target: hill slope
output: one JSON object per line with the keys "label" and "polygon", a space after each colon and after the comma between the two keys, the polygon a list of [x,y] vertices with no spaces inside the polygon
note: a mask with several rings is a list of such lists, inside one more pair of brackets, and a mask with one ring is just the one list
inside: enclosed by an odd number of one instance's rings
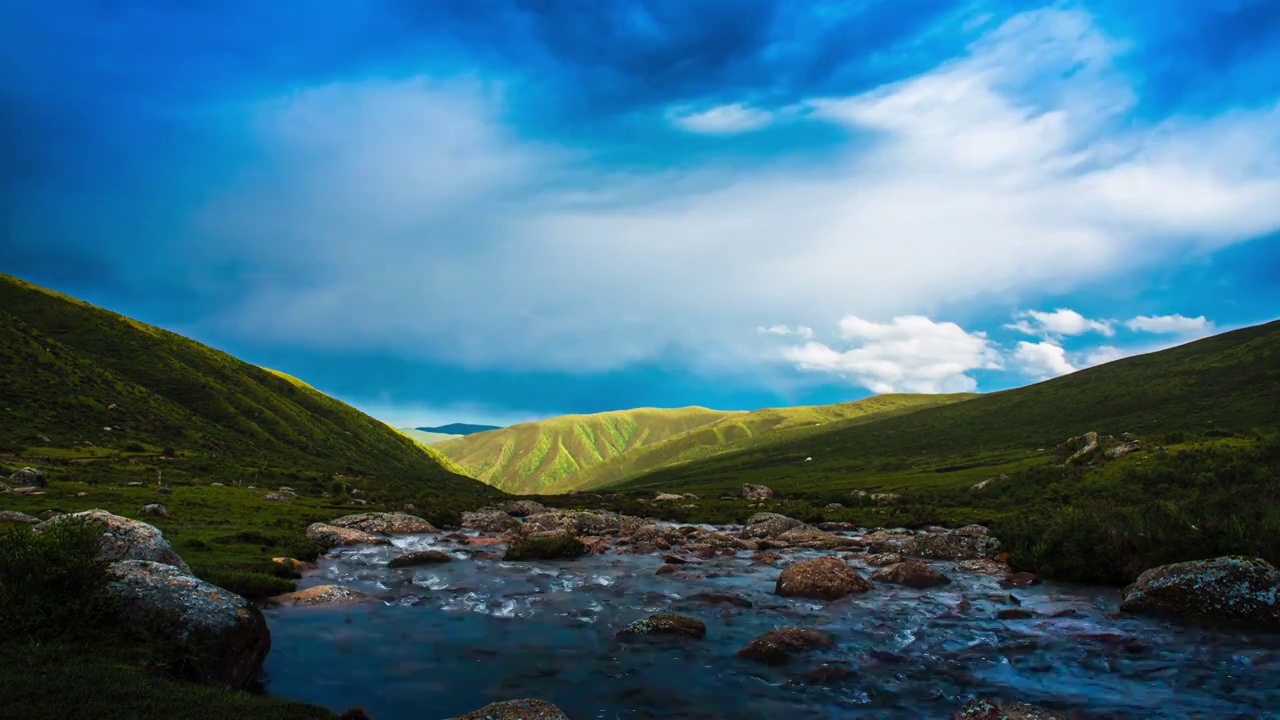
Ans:
{"label": "hill slope", "polygon": [[482,494],[491,492],[475,481],[447,470],[443,456],[422,447],[388,426],[284,374],[260,368],[186,338],[8,276],[0,274],[0,397],[5,398],[0,425],[0,453],[26,458],[60,459],[73,464],[106,461],[94,467],[163,458],[170,477],[188,473],[230,480],[274,475],[293,484],[325,486],[337,475],[347,484],[409,497],[424,491],[445,494]]}
{"label": "hill slope", "polygon": [[744,482],[762,482],[783,490],[810,492],[855,488],[890,490],[955,486],[1044,459],[1065,439],[1091,430],[1118,435],[1127,431],[1143,435],[1185,432],[1217,434],[1280,427],[1280,321],[1227,333],[1155,353],[1124,359],[1027,387],[987,395],[965,402],[851,427],[842,427],[662,469],[612,485],[618,490],[731,491]]}
{"label": "hill slope", "polygon": [[399,428],[398,430],[402,433],[423,445],[429,445],[461,437],[463,436],[459,434],[450,434],[428,431],[424,431],[418,428]]}
{"label": "hill slope", "polygon": [[438,443],[436,447],[476,477],[509,492],[524,494],[553,494],[603,485],[644,471],[721,452],[730,447],[746,447],[777,434],[802,433],[822,425],[968,399],[970,395],[936,396],[888,395],[837,405],[764,409],[757,411],[716,411],[696,407],[673,409],[647,408],[587,415],[564,416]]}

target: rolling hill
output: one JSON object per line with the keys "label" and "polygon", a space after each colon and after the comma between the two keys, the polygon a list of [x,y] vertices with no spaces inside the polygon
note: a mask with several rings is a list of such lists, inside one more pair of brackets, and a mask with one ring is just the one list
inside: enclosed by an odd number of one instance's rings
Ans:
{"label": "rolling hill", "polygon": [[251,365],[206,345],[9,276],[0,275],[0,396],[0,456],[8,462],[59,461],[71,469],[93,463],[94,474],[146,472],[146,463],[159,464],[170,479],[187,476],[234,481],[273,477],[301,487],[326,487],[339,478],[342,485],[412,498],[424,492],[448,495],[485,495],[494,492],[470,478],[457,474],[438,452],[424,448],[388,426],[288,375]]}
{"label": "rolling hill", "polygon": [[459,434],[449,434],[436,432],[424,431],[418,428],[399,428],[398,430],[402,433],[423,445],[430,446],[436,443],[458,438],[463,436]]}
{"label": "rolling hill", "polygon": [[763,409],[756,411],[718,411],[697,407],[670,409],[646,408],[586,415],[563,416],[438,443],[436,447],[472,475],[506,491],[519,494],[552,494],[597,487],[652,469],[707,456],[732,447],[748,447],[772,436],[807,433],[828,423],[854,422],[972,398],[964,394],[943,396],[887,395],[833,405]]}
{"label": "rolling hill", "polygon": [[1215,336],[1159,352],[1123,359],[1037,384],[865,424],[838,426],[660,469],[608,484],[610,489],[685,492],[735,492],[744,481],[769,484],[777,490],[806,493],[854,489],[891,491],[956,487],[1004,472],[1013,472],[1052,457],[1055,445],[1088,431],[1117,435],[1128,432],[1143,436],[1191,433],[1209,437],[1280,428],[1280,325],[1279,321]]}

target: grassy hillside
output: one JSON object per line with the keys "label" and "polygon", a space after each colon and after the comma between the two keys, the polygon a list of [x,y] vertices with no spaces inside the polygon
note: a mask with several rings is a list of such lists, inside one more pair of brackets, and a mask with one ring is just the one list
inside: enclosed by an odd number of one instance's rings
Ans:
{"label": "grassy hillside", "polygon": [[0,275],[0,398],[0,460],[8,464],[53,464],[51,475],[136,476],[136,480],[154,481],[159,470],[170,484],[194,480],[288,485],[302,492],[359,488],[374,494],[415,497],[421,494],[482,495],[489,492],[483,485],[446,469],[439,457],[388,426],[284,374],[260,368],[183,337],[8,276]]}
{"label": "grassy hillside", "polygon": [[734,491],[744,482],[762,482],[782,491],[815,492],[857,488],[885,491],[927,490],[963,486],[984,478],[1046,462],[1060,442],[1090,430],[1117,435],[1128,431],[1143,436],[1185,433],[1224,435],[1280,427],[1280,321],[1216,336],[1164,351],[1125,359],[1038,384],[870,423],[830,429],[658,470],[617,484],[619,490]]}
{"label": "grassy hillside", "polygon": [[804,434],[833,423],[854,422],[972,398],[964,394],[942,396],[886,395],[836,405],[763,409],[758,411],[716,411],[703,408],[656,409],[650,408],[585,415],[564,416],[443,442],[435,446],[471,474],[508,492],[524,494],[548,494],[598,487],[648,470],[708,456],[727,449],[750,447],[768,438]]}
{"label": "grassy hillside", "polygon": [[580,470],[639,447],[649,445],[736,414],[696,407],[673,409],[644,408],[587,415],[569,415],[466,436],[440,443],[436,447],[447,457],[456,462],[471,475],[504,491],[521,494],[551,494],[576,489],[571,476]]}
{"label": "grassy hillside", "polygon": [[415,428],[398,428],[400,432],[413,439],[419,443],[425,445],[429,445],[461,437],[463,436],[459,434],[450,434],[435,432],[425,431]]}

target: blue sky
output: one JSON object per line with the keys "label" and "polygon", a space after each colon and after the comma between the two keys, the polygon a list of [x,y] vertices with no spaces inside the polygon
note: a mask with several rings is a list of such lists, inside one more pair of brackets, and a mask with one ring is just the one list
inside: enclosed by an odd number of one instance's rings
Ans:
{"label": "blue sky", "polygon": [[369,2],[16,2],[0,5],[0,269],[199,339],[256,363],[285,370],[392,423],[497,422],[637,406],[752,407],[851,400],[876,391],[999,390],[1278,316],[1280,305],[1280,1],[1131,0],[1038,4],[982,1],[580,0]]}

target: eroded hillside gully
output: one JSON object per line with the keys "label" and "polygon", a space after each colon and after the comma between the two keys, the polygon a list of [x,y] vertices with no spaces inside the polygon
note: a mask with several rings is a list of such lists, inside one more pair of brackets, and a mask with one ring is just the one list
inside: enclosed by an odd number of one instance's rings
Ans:
{"label": "eroded hillside gully", "polygon": [[[813,528],[783,516],[761,513],[744,526],[678,526],[605,513],[550,510],[518,500],[500,509],[465,514],[463,531],[394,534],[397,523],[377,514],[343,519],[341,529],[314,525],[308,534],[341,544],[309,570],[300,590],[267,612],[274,645],[265,667],[269,693],[334,707],[362,706],[377,720],[449,718],[513,697],[550,701],[570,718],[848,718],[1049,717],[1259,717],[1280,707],[1280,635],[1253,626],[1121,611],[1122,593],[1115,589],[1055,584],[1012,572],[1000,560],[998,541],[981,528],[880,531],[838,526]],[[1220,593],[1213,601],[1230,615],[1258,578],[1231,578],[1236,566],[1187,567],[1189,592]],[[1124,597],[1126,610],[1159,607],[1177,581],[1144,595],[1139,587]],[[492,717],[560,717],[551,707],[497,707]],[[518,537],[530,556],[587,553],[573,559],[503,559]],[[1271,602],[1239,612],[1275,612]],[[975,698],[1007,704],[977,706]]]}

